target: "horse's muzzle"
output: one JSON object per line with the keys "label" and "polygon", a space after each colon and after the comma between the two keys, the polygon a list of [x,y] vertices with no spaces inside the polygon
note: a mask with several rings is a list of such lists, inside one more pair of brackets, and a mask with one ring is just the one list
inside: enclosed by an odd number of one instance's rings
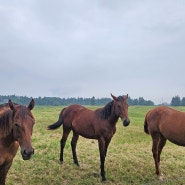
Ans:
{"label": "horse's muzzle", "polygon": [[34,153],[34,149],[31,150],[27,151],[29,150],[25,150],[21,151],[21,153],[23,160],[29,160]]}
{"label": "horse's muzzle", "polygon": [[123,122],[124,127],[125,126],[128,126],[130,124],[130,120],[129,119],[125,119]]}

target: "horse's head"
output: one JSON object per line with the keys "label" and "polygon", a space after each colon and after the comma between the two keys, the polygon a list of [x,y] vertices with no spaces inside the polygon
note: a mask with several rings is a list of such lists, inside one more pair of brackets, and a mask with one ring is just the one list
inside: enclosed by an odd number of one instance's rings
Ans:
{"label": "horse's head", "polygon": [[32,148],[31,139],[33,128],[33,126],[35,122],[34,118],[31,112],[31,111],[34,107],[34,100],[32,99],[28,106],[13,104],[10,99],[9,102],[8,101],[10,107],[13,112],[13,136],[15,140],[17,140],[21,148],[21,152],[23,160],[27,160],[30,159],[31,155],[35,154],[34,153],[34,149]]}
{"label": "horse's head", "polygon": [[129,118],[128,117],[128,103],[127,105],[128,94],[125,96],[121,96],[117,97],[111,94],[112,97],[114,101],[115,113],[118,116],[122,119],[123,123],[124,126],[128,126],[130,122]]}

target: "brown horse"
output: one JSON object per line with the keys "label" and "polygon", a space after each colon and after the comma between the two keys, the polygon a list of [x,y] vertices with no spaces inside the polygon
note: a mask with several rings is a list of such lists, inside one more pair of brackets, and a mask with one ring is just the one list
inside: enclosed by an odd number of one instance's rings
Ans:
{"label": "brown horse", "polygon": [[51,130],[55,129],[59,127],[63,124],[63,135],[61,140],[60,161],[63,162],[63,152],[67,138],[71,130],[73,131],[73,136],[71,141],[71,145],[74,163],[79,166],[79,164],[76,153],[76,147],[77,141],[80,135],[86,138],[99,140],[98,141],[100,155],[100,159],[101,165],[100,165],[102,181],[106,181],[104,166],[105,159],[108,147],[112,137],[116,131],[116,124],[120,116],[124,126],[128,126],[130,122],[128,115],[128,105],[127,103],[128,95],[122,96],[117,97],[111,94],[113,100],[106,105],[102,108],[97,109],[94,111],[86,108],[80,105],[74,104],[63,109],[60,114],[57,122],[53,124],[48,126],[48,129]]}
{"label": "brown horse", "polygon": [[154,162],[155,160],[156,173],[159,179],[162,179],[162,174],[160,168],[160,155],[165,144],[167,139],[173,143],[181,146],[185,146],[185,113],[183,112],[178,111],[169,107],[161,106],[162,107],[157,107],[152,110],[149,111],[146,115],[144,125],[144,130],[146,133],[151,135],[153,142],[152,150],[153,154]]}
{"label": "brown horse", "polygon": [[23,160],[28,160],[34,152],[34,150],[32,147],[31,142],[31,138],[33,126],[35,121],[33,116],[30,110],[34,109],[34,102],[33,98],[28,106],[28,107],[21,105],[12,103],[10,99],[8,103],[9,104],[6,104],[0,105],[0,185],[5,185],[5,182],[8,171],[12,165],[13,159],[15,156],[17,152],[19,145],[21,148],[21,152]]}

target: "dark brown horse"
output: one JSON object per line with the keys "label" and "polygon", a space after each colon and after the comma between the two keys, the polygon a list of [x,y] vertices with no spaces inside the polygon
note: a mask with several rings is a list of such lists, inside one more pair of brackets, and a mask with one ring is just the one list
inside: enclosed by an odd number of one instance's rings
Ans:
{"label": "dark brown horse", "polygon": [[104,168],[104,164],[107,151],[111,139],[116,131],[116,124],[120,116],[124,126],[128,126],[130,122],[128,115],[128,106],[127,101],[129,95],[117,97],[111,94],[113,100],[106,105],[102,108],[97,109],[94,111],[86,108],[80,105],[75,104],[67,107],[62,110],[60,114],[57,122],[53,124],[48,126],[48,129],[51,130],[55,129],[59,127],[63,124],[63,135],[61,140],[60,161],[63,162],[63,152],[67,138],[71,130],[73,131],[73,135],[71,143],[73,158],[75,165],[79,165],[76,153],[76,147],[77,141],[80,135],[86,138],[98,140],[100,156],[101,165],[100,165],[102,181],[106,180],[105,172]]}
{"label": "dark brown horse", "polygon": [[160,168],[160,155],[165,144],[167,139],[173,143],[181,146],[185,146],[185,113],[183,112],[178,111],[169,107],[161,106],[162,107],[157,107],[152,110],[151,110],[146,114],[144,126],[144,130],[146,133],[151,135],[153,142],[152,150],[153,154],[154,162],[155,160],[156,173],[159,179],[162,179],[162,174]]}
{"label": "dark brown horse", "polygon": [[30,110],[32,110],[34,106],[34,102],[33,98],[27,108],[26,106],[25,106],[12,103],[10,99],[8,103],[9,104],[6,104],[0,105],[0,185],[5,185],[5,182],[8,171],[12,165],[13,159],[15,156],[17,152],[19,145],[21,148],[21,152],[23,160],[28,160],[34,152],[34,150],[32,147],[31,142],[31,138],[33,126],[35,121],[33,116]]}

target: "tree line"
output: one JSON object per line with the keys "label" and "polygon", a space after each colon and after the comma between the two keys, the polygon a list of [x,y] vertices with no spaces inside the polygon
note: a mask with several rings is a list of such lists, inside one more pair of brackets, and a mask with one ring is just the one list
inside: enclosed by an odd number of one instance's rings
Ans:
{"label": "tree line", "polygon": [[178,95],[174,97],[173,97],[171,101],[171,105],[174,106],[185,106],[185,97],[184,97],[181,99]]}
{"label": "tree line", "polygon": [[[98,106],[100,105],[104,105],[113,100],[110,98],[95,98],[94,96],[90,98],[84,98],[80,97],[76,98],[68,98],[50,97],[42,97],[34,98],[36,105],[43,106],[67,106],[73,104],[90,105],[94,105]],[[11,101],[19,104],[28,105],[31,99],[31,97],[24,96],[8,95],[0,95],[0,103],[7,103],[10,98],[11,100]],[[146,100],[142,97],[140,97],[136,99],[131,99],[129,96],[128,100],[128,104],[131,105],[138,105],[153,106],[154,104],[154,102],[150,100]],[[178,95],[173,97],[172,98],[171,103],[168,105],[175,106],[185,106],[185,97],[184,97],[181,99]]]}
{"label": "tree line", "polygon": [[[94,105],[98,106],[100,105],[104,105],[113,100],[110,98],[95,98],[94,96],[90,98],[84,98],[80,97],[74,98],[68,98],[50,97],[42,97],[34,98],[36,105],[43,106],[67,106],[73,104],[90,105]],[[10,98],[11,100],[11,101],[19,104],[28,105],[31,99],[31,97],[24,96],[8,95],[0,95],[0,103],[7,103]],[[153,104],[155,103],[150,100],[146,100],[142,97],[140,97],[137,99],[131,99],[129,96],[128,100],[128,104],[131,105],[144,105],[148,106],[155,105]]]}

